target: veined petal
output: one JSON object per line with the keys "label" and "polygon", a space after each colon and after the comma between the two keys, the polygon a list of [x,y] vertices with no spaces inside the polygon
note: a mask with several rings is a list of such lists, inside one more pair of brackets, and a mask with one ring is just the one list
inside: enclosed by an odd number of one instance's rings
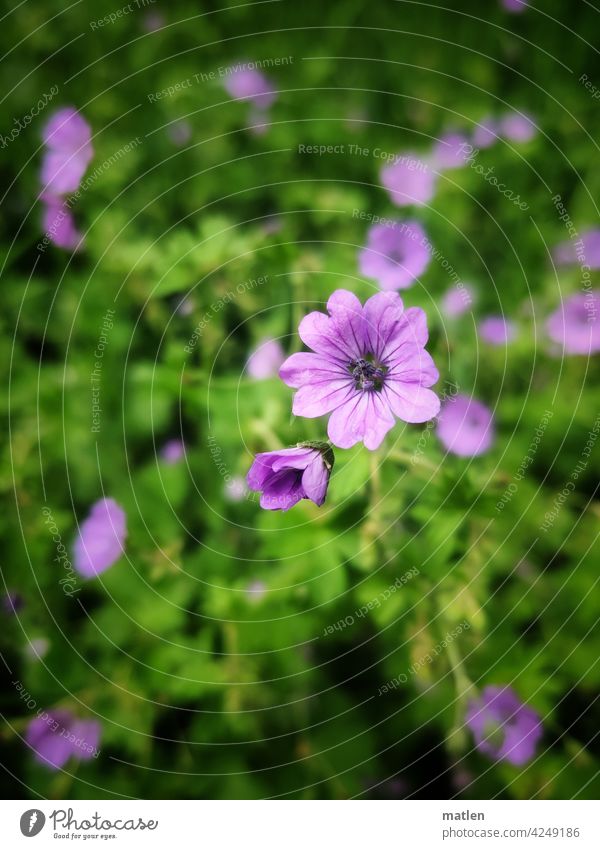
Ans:
{"label": "veined petal", "polygon": [[348,372],[338,362],[315,353],[301,352],[292,354],[280,367],[279,376],[289,387],[298,388],[306,384],[311,384],[339,377]]}
{"label": "veined petal", "polygon": [[399,382],[388,382],[383,390],[390,407],[394,414],[404,421],[411,423],[419,423],[427,421],[433,418],[438,414],[440,407],[440,401],[438,397],[432,390],[413,384],[403,384]]}
{"label": "veined petal", "polygon": [[386,347],[391,339],[395,340],[396,331],[403,316],[403,301],[397,293],[388,291],[378,293],[367,300],[363,309],[365,338],[368,350],[381,361],[383,361]]}
{"label": "veined petal", "polygon": [[317,506],[321,506],[325,499],[329,478],[329,473],[324,464],[322,457],[320,454],[306,468],[302,477],[302,486],[307,497],[314,502]]}
{"label": "veined petal", "polygon": [[363,315],[363,308],[358,298],[352,293],[342,288],[333,292],[327,303],[327,307],[340,337],[343,338],[349,351],[354,359],[363,355],[365,342]]}
{"label": "veined petal", "polygon": [[317,384],[303,386],[296,392],[293,402],[293,413],[302,417],[313,418],[327,414],[345,402],[355,392],[351,379],[348,375],[346,378],[333,380]]}
{"label": "veined petal", "polygon": [[372,392],[367,395],[369,402],[365,416],[364,429],[364,437],[363,439],[365,447],[370,450],[376,450],[384,439],[386,434],[395,424],[395,420],[386,401],[380,392]]}

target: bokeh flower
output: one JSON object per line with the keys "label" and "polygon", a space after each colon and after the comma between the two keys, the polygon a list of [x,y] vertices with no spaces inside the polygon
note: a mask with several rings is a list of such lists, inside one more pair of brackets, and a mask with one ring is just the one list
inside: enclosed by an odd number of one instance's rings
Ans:
{"label": "bokeh flower", "polygon": [[225,498],[229,501],[234,502],[240,502],[246,497],[248,490],[244,478],[240,476],[234,476],[229,478],[225,484],[224,489]]}
{"label": "bokeh flower", "polygon": [[270,338],[266,338],[251,352],[246,365],[247,373],[254,379],[266,379],[276,375],[285,357],[283,349],[278,341]]}
{"label": "bokeh flower", "polygon": [[486,686],[478,698],[472,700],[467,708],[466,721],[474,737],[477,749],[495,760],[505,760],[516,766],[522,766],[534,756],[537,744],[543,733],[541,719],[533,709],[522,703],[517,695],[511,687]]}
{"label": "bokeh flower", "polygon": [[87,149],[87,155],[91,156],[93,152],[91,148],[91,129],[89,124],[74,107],[70,106],[59,109],[53,113],[43,128],[42,135],[44,144],[48,149],[56,152],[75,153],[83,149]]}
{"label": "bokeh flower", "polygon": [[397,157],[396,161],[383,167],[380,173],[381,183],[388,192],[394,204],[399,206],[412,205],[423,205],[429,202],[434,195],[437,179],[428,162],[414,154],[409,153]]}
{"label": "bokeh flower", "polygon": [[443,170],[449,170],[462,167],[465,165],[472,148],[466,136],[459,133],[449,133],[442,136],[435,144],[432,151],[432,160],[434,167]]}
{"label": "bokeh flower", "polygon": [[303,499],[309,499],[319,506],[324,503],[334,459],[333,451],[327,443],[302,443],[298,447],[257,454],[247,476],[247,483],[251,490],[261,492],[260,504],[264,509],[286,511]]}
{"label": "bokeh flower", "polygon": [[24,606],[23,598],[20,593],[13,591],[7,591],[2,598],[2,608],[4,613],[11,614],[16,614]]}
{"label": "bokeh flower", "polygon": [[507,320],[501,316],[489,316],[481,321],[478,326],[479,334],[483,340],[493,345],[504,345],[513,340],[516,336],[516,325],[511,321]]}
{"label": "bokeh flower", "polygon": [[551,314],[546,323],[547,333],[552,340],[562,346],[566,354],[587,355],[600,351],[600,290],[594,290],[586,293],[580,292],[564,300],[559,308]]}
{"label": "bokeh flower", "polygon": [[25,740],[34,753],[36,760],[53,769],[60,769],[72,756],[78,760],[88,760],[95,755],[100,738],[101,728],[100,723],[94,720],[77,719],[68,710],[56,710],[43,713],[32,720],[28,725]]}
{"label": "bokeh flower", "polygon": [[269,79],[257,69],[242,66],[231,70],[224,78],[223,85],[230,96],[235,99],[252,101],[258,107],[264,110],[271,106],[275,100],[278,93]]}
{"label": "bokeh flower", "polygon": [[165,463],[169,465],[176,465],[185,455],[185,446],[181,439],[171,439],[166,442],[161,449],[160,456]]}
{"label": "bokeh flower", "polygon": [[59,247],[68,250],[75,250],[81,241],[83,235],[77,230],[73,216],[67,204],[60,199],[51,197],[45,202],[42,222],[44,231],[50,240]]}
{"label": "bokeh flower", "polygon": [[591,229],[582,232],[576,242],[571,241],[563,242],[556,246],[553,251],[553,256],[556,263],[560,265],[569,265],[577,263],[581,265],[586,265],[592,270],[596,270],[600,269],[600,229]]}
{"label": "bokeh flower", "polygon": [[74,545],[74,564],[77,571],[85,577],[94,577],[106,570],[120,558],[124,551],[124,542],[126,535],[126,519],[125,514],[121,507],[111,498],[104,498],[94,504],[87,519],[82,522],[79,534]]}
{"label": "bokeh flower", "polygon": [[246,588],[246,595],[249,600],[256,603],[262,599],[266,593],[267,587],[265,583],[258,579],[251,581]]}
{"label": "bokeh flower", "polygon": [[347,449],[361,440],[370,451],[378,448],[387,433],[395,424],[395,416],[407,422],[425,422],[439,412],[439,399],[429,387],[437,382],[439,375],[431,357],[425,350],[428,334],[425,312],[416,306],[406,310],[398,293],[381,292],[368,299],[363,307],[355,295],[345,290],[336,290],[327,302],[329,316],[315,311],[304,317],[299,326],[300,339],[315,353],[294,353],[281,367],[280,376],[286,384],[297,389],[293,403],[293,414],[311,418],[331,413],[328,425],[328,435],[333,444]]}
{"label": "bokeh flower", "polygon": [[437,428],[437,435],[447,451],[463,457],[480,455],[489,450],[493,442],[494,434],[493,415],[487,406],[471,397],[462,394],[458,394],[446,400],[440,413]]}
{"label": "bokeh flower", "polygon": [[180,119],[170,124],[167,129],[167,135],[172,143],[178,146],[182,146],[188,143],[192,136],[192,128],[190,123],[184,119]]}
{"label": "bokeh flower", "polygon": [[537,130],[532,118],[520,112],[514,111],[507,114],[500,119],[499,126],[499,134],[511,141],[519,143],[524,143],[530,141],[536,134]]}
{"label": "bokeh flower", "polygon": [[520,13],[524,11],[528,8],[529,4],[529,0],[501,0],[501,4],[506,11],[513,13]]}
{"label": "bokeh flower", "polygon": [[42,637],[38,637],[27,641],[25,648],[25,655],[31,660],[38,660],[43,658],[47,653],[50,647],[49,639]]}
{"label": "bokeh flower", "polygon": [[473,304],[475,299],[475,294],[473,289],[467,284],[460,283],[448,289],[444,295],[441,302],[441,308],[443,313],[446,317],[455,318],[463,314],[469,310]]}
{"label": "bokeh flower", "polygon": [[388,290],[409,288],[425,270],[431,259],[424,230],[417,221],[395,222],[388,224],[377,224],[369,228],[367,245],[359,253],[359,269],[364,276],[376,279],[382,289]]}
{"label": "bokeh flower", "polygon": [[476,126],[473,132],[472,139],[473,146],[478,149],[484,149],[488,148],[498,141],[498,126],[496,121],[492,118],[487,117],[481,120]]}

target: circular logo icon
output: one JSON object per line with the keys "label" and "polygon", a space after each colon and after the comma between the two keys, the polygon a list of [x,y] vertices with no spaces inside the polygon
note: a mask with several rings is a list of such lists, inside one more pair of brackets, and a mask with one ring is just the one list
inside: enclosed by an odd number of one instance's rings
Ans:
{"label": "circular logo icon", "polygon": [[20,819],[20,828],[23,835],[29,837],[35,836],[41,832],[45,824],[45,815],[40,809],[30,809],[23,813]]}

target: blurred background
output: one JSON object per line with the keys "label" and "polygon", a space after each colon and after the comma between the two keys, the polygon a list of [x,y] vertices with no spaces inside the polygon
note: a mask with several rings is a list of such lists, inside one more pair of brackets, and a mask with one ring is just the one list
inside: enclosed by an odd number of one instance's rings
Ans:
{"label": "blurred background", "polygon": [[[569,297],[599,282],[592,263],[558,262],[555,247],[597,226],[600,63],[591,42],[599,12],[589,3],[540,2],[512,11],[496,0],[478,4],[344,0],[329,4],[203,2],[61,3],[23,2],[3,18],[1,285],[2,454],[1,715],[3,796],[65,798],[595,798],[598,793],[598,448],[598,357],[572,355],[548,335],[547,320]],[[287,513],[263,511],[244,483],[254,454],[326,435],[325,421],[291,417],[292,392],[276,375],[283,357],[302,348],[296,326],[337,288],[349,288],[363,300],[379,288],[359,271],[358,256],[376,219],[419,221],[432,245],[428,267],[401,297],[427,314],[440,395],[471,394],[493,411],[495,436],[488,452],[466,459],[446,450],[434,424],[395,426],[378,452],[339,449],[325,506],[303,501]],[[91,127],[92,156],[71,213],[81,239],[66,249],[44,235],[44,199],[40,199],[44,125],[57,108],[73,106]],[[491,686],[509,686],[542,720],[543,736],[526,766],[485,757],[465,720],[468,699]],[[106,495],[122,506],[127,527],[124,555],[98,577],[86,579],[73,567],[73,542],[94,504]],[[39,762],[25,735],[33,718],[53,709],[99,723],[95,757],[72,757],[57,770]],[[422,157],[436,176],[435,195],[424,204],[399,207],[382,185],[381,169],[395,154]],[[478,153],[470,162],[442,166],[438,146],[455,133]],[[515,338],[494,345],[481,336],[480,322],[491,315],[510,319]],[[245,97],[239,67],[260,71],[264,92]],[[444,300],[452,289],[471,293],[460,316]],[[496,174],[505,194],[485,176]]]}

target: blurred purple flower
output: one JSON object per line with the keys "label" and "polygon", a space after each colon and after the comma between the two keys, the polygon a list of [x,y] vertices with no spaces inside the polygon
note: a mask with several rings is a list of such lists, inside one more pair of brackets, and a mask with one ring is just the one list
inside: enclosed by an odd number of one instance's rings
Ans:
{"label": "blurred purple flower", "polygon": [[74,107],[68,106],[55,111],[44,126],[42,133],[43,141],[47,148],[55,152],[72,153],[85,149],[89,149],[90,159],[92,154],[91,141],[91,129],[89,124]]}
{"label": "blurred purple flower", "polygon": [[515,111],[505,115],[500,121],[499,128],[499,134],[511,141],[522,143],[530,141],[536,134],[537,130],[532,118],[524,114]]}
{"label": "blurred purple flower", "polygon": [[396,161],[383,167],[380,173],[381,183],[390,195],[392,202],[399,206],[410,205],[423,205],[429,202],[435,193],[436,177],[427,161],[409,153],[404,155],[399,155]]}
{"label": "blurred purple flower", "polygon": [[58,710],[46,712],[35,718],[29,723],[26,733],[26,742],[33,749],[36,760],[53,769],[60,769],[71,756],[79,760],[87,760],[93,757],[99,742],[101,730],[100,723],[94,720],[82,720],[75,718],[68,710]]}
{"label": "blurred purple flower", "polygon": [[93,148],[91,142],[91,127],[74,107],[66,107],[55,112],[44,126],[42,136],[46,149],[43,156],[41,173],[42,197],[59,196],[76,191],[93,155]]}
{"label": "blurred purple flower", "polygon": [[589,292],[576,294],[564,300],[560,307],[547,319],[546,327],[549,337],[555,342],[562,346],[566,354],[587,355],[600,351],[600,289]]}
{"label": "blurred purple flower", "polygon": [[479,455],[489,450],[494,439],[493,418],[491,411],[482,403],[465,395],[458,394],[445,402],[440,413],[437,429],[437,435],[447,451],[462,457]]}
{"label": "blurred purple flower", "polygon": [[173,465],[179,462],[185,455],[185,446],[181,439],[173,439],[167,441],[162,448],[160,454],[161,459],[168,465]]}
{"label": "blurred purple flower", "polygon": [[67,250],[75,250],[80,244],[83,237],[76,227],[73,215],[65,202],[57,198],[51,198],[44,202],[44,210],[42,222],[45,235],[57,246]]}
{"label": "blurred purple flower", "polygon": [[529,0],[501,0],[501,4],[506,11],[513,13],[519,13],[524,11],[528,8]]}
{"label": "blurred purple flower", "polygon": [[434,146],[432,152],[432,160],[434,167],[443,170],[459,168],[464,166],[472,150],[472,146],[465,135],[457,133],[448,133],[441,137]]}
{"label": "blurred purple flower", "polygon": [[261,492],[260,505],[265,509],[286,511],[303,499],[309,499],[319,506],[324,503],[334,459],[333,451],[327,443],[302,443],[298,447],[257,454],[247,476],[247,482],[250,489]]}
{"label": "blurred purple flower", "polygon": [[233,476],[226,483],[224,489],[226,499],[232,502],[238,502],[243,500],[248,492],[245,481],[241,476]]}
{"label": "blurred purple flower", "polygon": [[74,543],[74,564],[77,571],[85,577],[94,577],[106,570],[116,562],[124,552],[124,542],[126,535],[126,519],[125,514],[121,507],[111,498],[104,498],[93,504],[89,517],[82,522],[79,535]]}
{"label": "blurred purple flower", "polygon": [[40,637],[28,641],[25,647],[25,654],[32,660],[38,660],[43,658],[47,654],[50,645],[48,639]]}
{"label": "blurred purple flower", "polygon": [[431,357],[424,349],[428,336],[425,312],[416,306],[406,310],[398,293],[381,292],[368,299],[363,307],[355,295],[345,290],[336,290],[327,302],[329,316],[315,311],[304,317],[299,326],[300,338],[314,353],[294,353],[281,367],[280,376],[287,385],[298,389],[293,401],[293,414],[311,418],[332,413],[328,425],[328,435],[333,444],[347,449],[361,440],[369,450],[376,450],[395,423],[394,415],[407,422],[425,422],[439,412],[439,399],[428,387],[437,382],[439,375]]}
{"label": "blurred purple flower", "polygon": [[285,358],[285,354],[280,344],[277,340],[266,338],[251,352],[246,365],[247,373],[254,379],[265,379],[276,375],[280,366]]}
{"label": "blurred purple flower", "polygon": [[471,701],[466,711],[466,721],[474,736],[477,749],[495,760],[505,760],[516,766],[522,766],[534,756],[537,744],[543,733],[541,720],[537,712],[521,702],[516,693],[509,687],[487,686],[478,698]]}
{"label": "blurred purple flower", "polygon": [[441,305],[444,315],[451,318],[457,317],[463,314],[469,310],[473,304],[475,299],[475,294],[472,288],[466,284],[461,284],[448,288],[442,299]]}
{"label": "blurred purple flower", "polygon": [[2,609],[7,614],[16,614],[23,606],[23,597],[17,592],[7,591],[2,598]]}
{"label": "blurred purple flower", "polygon": [[427,237],[421,225],[415,221],[400,222],[396,221],[391,224],[376,224],[369,229],[367,246],[359,252],[359,265],[361,274],[377,280],[381,288],[387,290],[409,288],[425,270],[430,260]]}
{"label": "blurred purple flower", "polygon": [[242,67],[234,70],[225,77],[223,84],[227,92],[232,98],[240,100],[249,100],[263,110],[268,108],[275,100],[278,93],[268,78],[256,69]]}
{"label": "blurred purple flower", "polygon": [[246,595],[251,601],[256,602],[263,598],[266,592],[267,588],[266,584],[262,581],[257,579],[248,584],[246,591]]}
{"label": "blurred purple flower", "polygon": [[480,149],[488,148],[498,141],[498,129],[497,122],[491,118],[485,118],[480,121],[473,132],[472,141],[475,148]]}
{"label": "blurred purple flower", "polygon": [[190,123],[184,119],[180,119],[170,124],[167,129],[167,135],[172,143],[178,146],[182,146],[191,140],[192,130]]}
{"label": "blurred purple flower", "polygon": [[42,198],[45,199],[49,196],[57,197],[77,191],[90,160],[89,152],[85,151],[77,153],[58,151],[46,151],[43,158],[40,178],[42,185]]}
{"label": "blurred purple flower", "polygon": [[581,265],[588,265],[591,270],[596,270],[600,269],[600,229],[591,229],[582,232],[577,242],[568,241],[561,243],[554,248],[553,255],[556,263],[560,265],[568,265],[578,263]]}
{"label": "blurred purple flower", "polygon": [[161,12],[155,11],[150,11],[143,16],[142,21],[142,27],[146,32],[150,33],[158,31],[166,26],[166,18]]}
{"label": "blurred purple flower", "polygon": [[493,345],[504,345],[513,340],[516,336],[516,327],[514,323],[505,319],[501,316],[491,316],[486,318],[479,323],[479,334],[483,340]]}

